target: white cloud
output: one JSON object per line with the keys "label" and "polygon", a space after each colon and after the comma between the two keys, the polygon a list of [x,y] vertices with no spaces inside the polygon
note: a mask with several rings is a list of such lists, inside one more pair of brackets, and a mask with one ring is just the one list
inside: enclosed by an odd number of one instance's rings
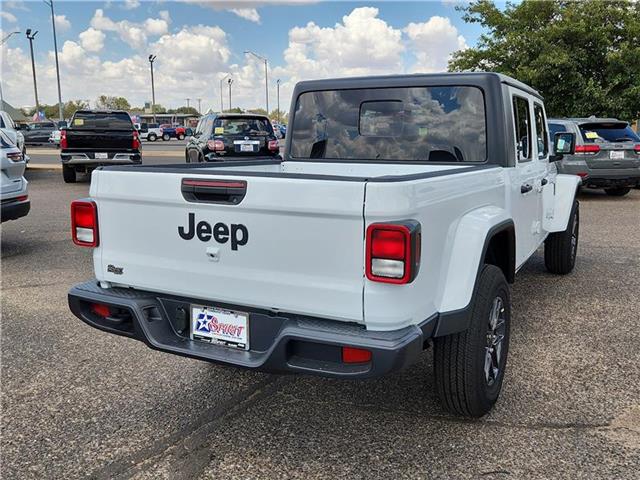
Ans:
{"label": "white cloud", "polygon": [[103,31],[114,32],[119,36],[119,38],[135,49],[142,49],[148,45],[148,36],[159,36],[167,33],[169,29],[169,25],[171,21],[169,12],[165,10],[159,12],[160,18],[149,18],[141,23],[137,23],[124,20],[116,22],[104,14],[103,9],[96,9],[90,23],[94,29]]}
{"label": "white cloud", "polygon": [[168,23],[166,19],[161,19],[147,18],[144,23],[145,31],[150,35],[156,36],[164,34],[168,32]]}
{"label": "white cloud", "polygon": [[84,49],[90,52],[98,52],[103,48],[106,35],[102,31],[89,27],[88,29],[79,34],[80,43]]}
{"label": "white cloud", "polygon": [[417,62],[410,70],[414,72],[432,72],[445,71],[451,54],[456,51],[467,48],[466,41],[447,17],[434,16],[424,23],[410,23],[404,30],[409,39],[411,49],[416,56]]}
{"label": "white cloud", "polygon": [[123,6],[126,10],[130,10],[138,8],[140,5],[140,0],[125,0],[124,2],[124,6]]}
{"label": "white cloud", "polygon": [[[228,33],[216,26],[184,26],[172,33],[170,14],[165,10],[157,12],[156,17],[136,22],[112,20],[102,9],[97,9],[88,28],[74,40],[65,41],[59,53],[63,99],[89,99],[93,102],[100,94],[126,96],[133,105],[141,105],[151,97],[148,53],[159,54],[154,65],[156,100],[167,107],[176,107],[184,104],[184,97],[203,98],[203,110],[220,104],[220,79],[228,73],[233,75],[232,95],[233,105],[245,108],[264,107],[264,64],[253,56],[231,51]],[[382,19],[377,8],[364,7],[354,9],[333,26],[324,26],[311,22],[290,29],[287,46],[280,61],[277,56],[270,56],[269,71],[269,85],[270,109],[276,108],[276,79],[281,78],[281,108],[288,109],[293,87],[298,80],[346,76],[427,72],[443,70],[451,53],[466,46],[465,40],[447,17],[434,17],[402,26],[392,26]],[[33,104],[32,86],[23,78],[31,78],[29,51],[4,45],[2,53],[3,91],[8,101],[19,106]],[[48,56],[36,58],[39,92],[42,103],[56,103],[54,52],[49,52]],[[117,37],[139,50],[123,58],[107,60],[99,58],[111,37]],[[224,104],[228,106],[228,91],[226,83],[223,87]],[[256,2],[240,4],[241,8],[255,8]],[[265,53],[259,44],[252,48],[258,53]]]}
{"label": "white cloud", "polygon": [[260,16],[258,12],[255,8],[234,8],[229,11],[245,19],[256,23],[260,23]]}
{"label": "white cloud", "polygon": [[17,18],[12,14],[8,12],[2,11],[0,11],[0,18],[1,18],[8,22],[13,23],[17,22]]}
{"label": "white cloud", "polygon": [[66,15],[55,15],[55,21],[56,29],[61,32],[68,31],[71,27],[71,23],[66,17]]}

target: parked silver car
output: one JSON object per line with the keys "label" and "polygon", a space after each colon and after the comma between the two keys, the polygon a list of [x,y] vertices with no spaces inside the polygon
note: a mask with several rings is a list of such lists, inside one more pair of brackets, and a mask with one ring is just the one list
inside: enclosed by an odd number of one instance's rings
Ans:
{"label": "parked silver car", "polygon": [[16,147],[11,138],[4,132],[0,130],[0,155],[1,177],[1,221],[13,220],[27,215],[30,209],[30,201],[28,195],[28,182],[23,176],[26,165],[24,157],[20,149]]}
{"label": "parked silver car", "polygon": [[633,187],[640,186],[640,137],[630,128],[629,123],[615,119],[590,117],[591,118],[548,119],[549,129],[552,139],[557,132],[570,132],[575,134],[576,138],[575,155],[565,155],[562,161],[556,163],[559,173],[579,175],[583,178],[583,187],[592,188],[603,188],[608,195],[615,196],[622,196],[627,194]]}

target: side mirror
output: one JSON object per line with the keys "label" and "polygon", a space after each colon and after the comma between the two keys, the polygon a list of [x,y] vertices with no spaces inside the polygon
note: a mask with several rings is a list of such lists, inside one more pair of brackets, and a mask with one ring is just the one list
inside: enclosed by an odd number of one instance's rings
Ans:
{"label": "side mirror", "polygon": [[575,150],[575,134],[568,132],[559,132],[555,134],[553,144],[553,155],[548,159],[551,161],[557,161],[562,160],[564,155],[570,155],[574,154]]}

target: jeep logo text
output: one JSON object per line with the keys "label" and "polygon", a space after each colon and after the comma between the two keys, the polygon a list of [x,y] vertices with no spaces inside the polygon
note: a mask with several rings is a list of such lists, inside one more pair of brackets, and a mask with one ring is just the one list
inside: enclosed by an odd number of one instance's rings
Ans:
{"label": "jeep logo text", "polygon": [[230,241],[232,250],[238,250],[239,246],[247,245],[249,235],[247,227],[242,224],[232,224],[229,226],[221,222],[216,223],[213,227],[207,221],[199,221],[196,226],[194,213],[188,213],[188,224],[186,227],[182,226],[178,226],[178,233],[181,238],[185,240],[191,240],[196,236],[200,241],[205,242],[210,241],[212,237],[217,243],[224,244]]}

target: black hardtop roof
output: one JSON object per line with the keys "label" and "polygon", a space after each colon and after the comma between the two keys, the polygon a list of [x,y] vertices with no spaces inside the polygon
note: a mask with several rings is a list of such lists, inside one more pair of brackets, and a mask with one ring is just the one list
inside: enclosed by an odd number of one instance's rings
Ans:
{"label": "black hardtop roof", "polygon": [[376,76],[338,78],[302,81],[297,84],[295,89],[296,95],[306,91],[370,88],[378,88],[429,85],[480,85],[495,82],[509,85],[542,99],[541,94],[531,87],[507,75],[491,72],[463,72],[457,73],[411,74]]}
{"label": "black hardtop roof", "polygon": [[106,109],[83,109],[75,111],[75,114],[80,113],[88,113],[92,114],[97,113],[124,113],[128,115],[130,114],[126,111],[124,110]]}
{"label": "black hardtop roof", "polygon": [[213,113],[204,115],[202,117],[211,116],[218,118],[254,118],[265,119],[269,120],[269,117],[263,114],[253,113]]}

